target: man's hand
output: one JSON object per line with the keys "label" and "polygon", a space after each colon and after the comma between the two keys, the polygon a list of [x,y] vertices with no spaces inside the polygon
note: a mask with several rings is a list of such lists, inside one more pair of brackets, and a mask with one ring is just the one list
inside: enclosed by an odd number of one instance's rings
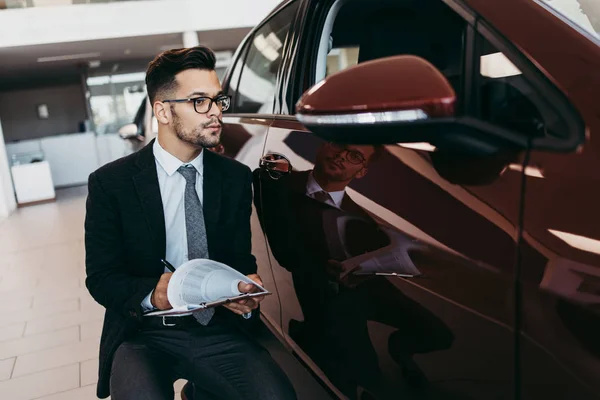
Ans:
{"label": "man's hand", "polygon": [[[255,297],[244,299],[234,302],[229,303],[224,305],[224,307],[237,314],[241,315],[250,312],[258,307],[259,303],[263,300],[265,296],[258,296]],[[260,291],[258,287],[252,284],[240,282],[238,286],[238,290],[242,293],[254,293]],[[261,286],[263,286],[262,280],[258,274],[251,274],[246,276]]]}
{"label": "man's hand", "polygon": [[168,284],[170,280],[173,273],[167,272],[162,275],[153,292],[151,298],[151,302],[154,307],[160,310],[167,310],[172,308],[172,307],[168,300],[167,293]]}
{"label": "man's hand", "polygon": [[355,276],[352,272],[358,269],[359,265],[350,268],[346,267],[338,261],[334,260],[329,260],[326,267],[326,272],[328,276],[332,281],[337,282],[346,287],[353,288],[364,281],[367,277]]}
{"label": "man's hand", "polygon": [[333,281],[342,283],[341,282],[348,278],[351,274],[351,272],[358,268],[358,266],[350,268],[344,266],[341,262],[334,260],[328,260],[326,267],[326,272],[329,278]]}

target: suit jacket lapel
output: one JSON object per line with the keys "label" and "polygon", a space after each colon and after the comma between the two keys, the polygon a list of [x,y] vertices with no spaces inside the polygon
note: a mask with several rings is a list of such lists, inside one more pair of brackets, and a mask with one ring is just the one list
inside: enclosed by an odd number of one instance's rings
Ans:
{"label": "suit jacket lapel", "polygon": [[290,173],[288,183],[290,188],[294,191],[301,194],[306,195],[306,188],[309,176],[312,171],[308,170],[306,171],[293,171]]}
{"label": "suit jacket lapel", "polygon": [[[306,193],[306,187],[311,170],[308,171],[292,172],[290,176],[290,188],[295,191],[304,194]],[[344,196],[342,200],[341,207],[342,210],[347,212],[365,216],[369,216],[368,215],[365,210],[354,202],[347,193],[344,193]],[[324,207],[336,208],[325,203],[321,203]]]}
{"label": "suit jacket lapel", "polygon": [[159,253],[160,257],[164,258],[166,251],[166,239],[164,215],[163,206],[153,150],[154,139],[150,144],[138,152],[138,157],[137,164],[140,169],[139,173],[133,177],[136,190],[143,208],[145,217],[151,232],[152,238]]}
{"label": "suit jacket lapel", "polygon": [[349,212],[355,214],[363,215],[367,215],[367,214],[362,207],[358,206],[350,197],[347,193],[345,193],[341,204],[341,209],[347,212]]}
{"label": "suit jacket lapel", "polygon": [[209,249],[209,253],[214,254],[213,250],[215,245],[214,239],[216,235],[221,207],[222,185],[222,174],[217,165],[216,161],[218,156],[209,150],[205,149],[204,159],[203,186],[203,210],[208,243]]}

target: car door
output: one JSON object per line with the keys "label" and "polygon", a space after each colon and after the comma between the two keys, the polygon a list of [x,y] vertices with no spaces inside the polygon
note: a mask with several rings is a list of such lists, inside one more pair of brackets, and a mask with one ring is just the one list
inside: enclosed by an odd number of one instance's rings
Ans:
{"label": "car door", "polygon": [[[595,230],[593,206],[597,203],[595,169],[599,155],[594,139],[599,126],[597,101],[594,100],[600,84],[597,66],[600,59],[600,40],[591,4],[581,1],[581,7],[564,7],[553,2],[522,2],[511,0],[504,2],[505,7],[495,7],[490,3],[472,0],[471,6],[503,32],[504,36],[518,44],[521,50],[532,58],[569,98],[567,104],[552,92],[540,92],[550,103],[552,107],[538,107],[538,132],[568,139],[567,132],[575,132],[587,125],[586,142],[581,141],[576,152],[544,151],[536,148],[524,162],[525,166],[511,166],[522,170],[523,204],[522,239],[519,246],[518,264],[515,270],[518,292],[515,300],[520,333],[517,337],[517,397],[522,398],[568,399],[600,399],[600,391],[598,375],[600,358],[596,338],[600,328],[599,312],[598,234]],[[519,88],[519,71],[513,71],[512,77],[504,78],[513,81],[513,86]],[[516,20],[527,21],[537,27],[533,30],[528,30]],[[519,109],[528,108],[529,104],[517,103]],[[535,100],[535,91],[530,91],[530,99]],[[486,47],[493,48],[494,44],[487,42]]]}
{"label": "car door", "polygon": [[[591,200],[589,190],[593,178],[585,176],[586,164],[598,157],[592,143],[583,144],[585,157],[579,152],[558,153],[536,150],[507,165],[507,170],[520,174],[522,193],[519,213],[521,217],[518,251],[514,268],[516,337],[515,342],[515,398],[572,399],[594,399],[600,396],[597,376],[599,360],[589,339],[600,322],[593,306],[599,301],[594,295],[597,291],[597,264],[591,261],[578,243],[591,232],[584,227],[589,219],[585,217],[586,202]],[[527,73],[513,65],[512,70],[500,73],[493,68],[486,68],[492,58],[502,54],[500,41],[496,40],[486,24],[481,24],[479,40],[480,67],[475,82],[480,89],[479,114],[483,120],[495,120],[503,126],[517,126],[521,132],[530,132],[530,137],[539,137],[544,134],[561,135],[571,130],[584,132],[583,123],[578,110],[570,109],[556,91],[548,90],[536,91],[535,85],[527,81]],[[482,199],[501,199],[504,194],[479,186],[473,191]],[[597,125],[597,120],[587,118],[586,122]],[[499,105],[498,112],[493,110],[495,104]],[[578,72],[585,76],[585,69]],[[568,109],[559,113],[558,108]]]}
{"label": "car door", "polygon": [[[518,318],[520,322],[519,349],[520,398],[569,399],[600,399],[600,353],[597,338],[600,331],[600,262],[599,233],[593,211],[598,201],[596,168],[600,159],[599,147],[595,141],[600,124],[596,95],[600,87],[600,79],[597,66],[600,61],[600,40],[577,26],[594,20],[588,2],[580,2],[582,8],[563,8],[551,1],[548,8],[542,4],[524,4],[516,15],[527,21],[537,19],[535,32],[524,32],[506,18],[514,2],[508,1],[505,9],[493,11],[482,3],[473,2],[479,12],[489,15],[489,20],[502,28],[506,36],[518,41],[522,49],[533,57],[563,90],[587,127],[587,139],[576,152],[560,153],[535,150],[527,159],[523,179],[523,238],[520,243],[520,266],[515,270],[519,279]],[[573,130],[573,121],[555,117],[561,113],[541,109],[545,123],[539,127],[549,131],[559,132],[568,126]],[[562,16],[563,12],[570,13],[572,19]],[[561,101],[552,99],[552,103],[558,105]]]}
{"label": "car door", "polygon": [[[301,357],[344,396],[355,399],[363,389],[380,399],[401,395],[445,399],[512,398],[514,372],[513,345],[513,269],[516,251],[520,172],[511,171],[498,177],[499,169],[505,168],[506,159],[477,159],[465,160],[432,152],[433,147],[425,143],[394,144],[376,148],[348,143],[329,143],[313,135],[292,116],[279,115],[269,127],[262,167],[257,173],[258,197],[255,201],[268,241],[276,286],[282,300],[282,327],[287,339]],[[280,74],[294,80],[281,83],[281,115],[293,109],[293,103],[284,104],[295,84],[309,89],[311,82],[356,63],[397,54],[415,54],[426,58],[442,71],[462,97],[466,92],[467,63],[475,31],[459,12],[439,1],[421,2],[399,5],[389,2],[358,2],[312,2],[304,11],[305,26],[298,32],[320,31],[327,41],[317,35],[298,37],[296,63]],[[372,272],[340,281],[335,268],[352,268]],[[502,201],[480,198],[473,189],[484,185],[488,191],[503,194]],[[321,185],[335,188],[333,197],[317,199]],[[462,179],[473,184],[455,185]]]}
{"label": "car door", "polygon": [[[593,140],[586,145],[583,153],[564,155],[534,152],[529,161],[526,186],[523,247],[536,247],[539,253],[538,257],[524,255],[520,272],[522,279],[522,307],[521,362],[522,398],[574,399],[600,399],[600,348],[597,339],[600,329],[600,236],[594,215],[598,200],[596,167],[600,159],[600,152]],[[598,131],[599,121],[596,117],[591,128],[592,135]]]}
{"label": "car door", "polygon": [[[258,167],[268,128],[272,122],[276,80],[278,68],[284,55],[283,48],[287,42],[291,16],[296,13],[293,5],[282,9],[267,18],[246,37],[234,55],[234,63],[224,78],[223,87],[224,91],[233,97],[232,108],[223,115],[222,153],[243,163],[253,170]],[[267,289],[274,293],[261,302],[261,312],[271,323],[272,327],[280,327],[280,302],[273,282],[265,240],[256,212],[253,212],[251,221],[253,252],[257,259],[258,271]]]}
{"label": "car door", "polygon": [[[517,247],[523,183],[534,170],[525,166],[528,158],[524,153],[509,151],[486,157],[442,151],[426,143],[401,143],[374,150],[350,143],[327,143],[311,134],[292,117],[281,115],[269,128],[262,168],[257,175],[259,194],[257,206],[270,246],[276,286],[282,297],[282,328],[291,344],[322,376],[349,397],[355,397],[362,387],[383,398],[407,391],[429,398],[518,398],[522,393],[549,398],[566,398],[565,393],[587,396],[590,392],[574,384],[577,380],[553,363],[523,365],[535,340],[522,346],[520,314],[528,307],[521,300],[520,261],[539,266],[547,255],[537,241],[524,241]],[[577,118],[551,83],[541,78],[539,71],[511,44],[468,9],[451,2],[452,8],[439,1],[407,3],[395,8],[390,2],[369,3],[368,13],[360,2],[313,2],[304,13],[305,26],[299,29],[295,61],[283,71],[280,85],[282,115],[293,109],[294,88],[308,88],[313,81],[353,64],[395,54],[414,54],[425,58],[444,73],[459,95],[459,111],[527,137],[545,135],[542,139],[554,147],[572,148],[569,132],[582,132]],[[357,282],[339,281],[335,268],[353,268],[395,268],[402,276],[362,276]],[[341,188],[326,180],[346,172],[352,177],[343,190],[334,190],[334,196],[319,198],[319,187]],[[554,386],[568,385],[566,391],[541,390],[536,384],[542,377],[555,376]],[[576,323],[581,341],[583,321],[589,321],[589,310],[580,312]],[[321,38],[301,34],[322,30]],[[540,369],[555,372],[547,376]]]}

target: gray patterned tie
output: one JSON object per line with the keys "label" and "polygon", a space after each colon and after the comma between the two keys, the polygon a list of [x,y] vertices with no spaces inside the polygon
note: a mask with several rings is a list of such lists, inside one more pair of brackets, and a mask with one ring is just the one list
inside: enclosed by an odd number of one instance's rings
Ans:
{"label": "gray patterned tie", "polygon": [[[209,258],[206,230],[204,220],[203,208],[196,191],[196,182],[197,172],[194,166],[190,165],[182,165],[177,171],[185,178],[186,182],[184,201],[185,211],[185,218],[188,249],[188,259]],[[212,308],[203,311],[197,312],[192,315],[203,325],[207,325],[214,314],[214,309]]]}
{"label": "gray patterned tie", "polygon": [[317,192],[313,193],[313,198],[319,202],[331,205],[335,205],[331,196],[328,192],[322,190]]}

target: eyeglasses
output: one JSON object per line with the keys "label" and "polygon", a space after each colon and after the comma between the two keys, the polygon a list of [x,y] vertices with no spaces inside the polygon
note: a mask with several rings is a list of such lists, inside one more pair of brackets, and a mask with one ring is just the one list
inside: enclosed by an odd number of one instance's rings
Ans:
{"label": "eyeglasses", "polygon": [[231,103],[231,96],[225,95],[220,95],[215,98],[207,97],[206,96],[184,99],[180,99],[162,100],[162,102],[181,103],[192,102],[194,107],[195,112],[201,114],[207,114],[212,108],[214,102],[221,112],[227,111],[230,107]]}
{"label": "eyeglasses", "polygon": [[364,156],[358,151],[349,149],[347,146],[335,143],[329,142],[328,144],[331,149],[339,154],[346,152],[346,158],[351,164],[356,165],[362,164],[366,166],[366,160]]}

